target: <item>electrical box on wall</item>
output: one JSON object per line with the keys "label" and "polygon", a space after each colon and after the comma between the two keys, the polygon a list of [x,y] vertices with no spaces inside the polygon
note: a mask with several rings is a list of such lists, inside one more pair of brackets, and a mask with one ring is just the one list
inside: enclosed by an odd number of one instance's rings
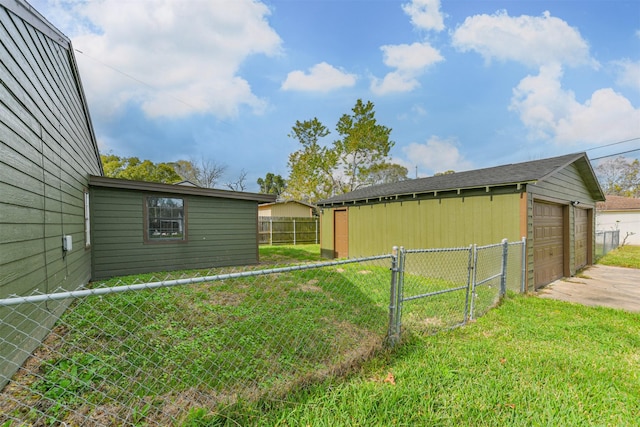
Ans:
{"label": "electrical box on wall", "polygon": [[63,249],[66,253],[67,252],[72,250],[72,236],[68,235],[66,235],[62,237],[63,243]]}

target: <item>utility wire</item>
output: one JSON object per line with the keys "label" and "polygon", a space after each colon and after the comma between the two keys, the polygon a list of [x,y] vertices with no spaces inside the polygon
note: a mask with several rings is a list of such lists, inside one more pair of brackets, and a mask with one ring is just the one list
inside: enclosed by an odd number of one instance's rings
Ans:
{"label": "utility wire", "polygon": [[636,148],[636,149],[629,150],[621,152],[603,156],[598,157],[590,159],[591,160],[597,160],[610,157],[616,156],[633,152],[638,151],[640,151],[640,148]]}
{"label": "utility wire", "polygon": [[[80,50],[74,49],[75,51],[88,58],[118,73],[123,75],[128,78],[157,92],[161,91],[159,88],[145,82],[135,77],[112,66],[103,62],[98,59],[86,54]],[[181,99],[170,94],[165,95],[168,96],[181,103],[187,106],[196,110],[199,110],[199,108]]]}
{"label": "utility wire", "polygon": [[628,142],[629,142],[640,139],[640,137],[636,137],[629,139],[612,143],[604,145],[593,147],[586,150],[584,151],[589,151],[601,148],[603,148]]}

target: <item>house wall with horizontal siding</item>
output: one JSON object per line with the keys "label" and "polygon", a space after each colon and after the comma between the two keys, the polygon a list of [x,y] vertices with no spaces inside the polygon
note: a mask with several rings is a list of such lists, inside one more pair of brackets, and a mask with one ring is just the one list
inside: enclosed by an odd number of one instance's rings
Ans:
{"label": "house wall with horizontal siding", "polygon": [[[84,194],[90,174],[99,175],[103,173],[70,42],[36,15],[11,0],[1,0],[0,5],[0,129],[0,253],[0,298],[52,292],[59,289],[72,290],[85,285],[91,276],[91,252],[85,245],[84,212]],[[46,308],[32,305],[0,309],[0,357],[7,362],[0,365],[0,386],[1,388],[46,335],[58,316],[66,307],[66,303],[47,302]],[[73,250],[65,253],[62,248],[63,235],[72,236]]]}
{"label": "house wall with horizontal siding", "polygon": [[[534,247],[533,224],[533,201],[538,200],[564,205],[567,211],[566,218],[567,235],[565,252],[567,275],[575,275],[575,209],[593,209],[591,228],[591,242],[595,241],[595,207],[596,203],[576,164],[571,164],[536,184],[527,184],[527,191],[529,200],[528,217],[528,249],[527,253],[528,259],[528,283],[529,289],[533,289],[534,279]],[[595,245],[591,244],[590,261],[595,260]],[[570,205],[572,201],[580,202],[577,208]]]}
{"label": "house wall with horizontal siding", "polygon": [[[252,201],[188,195],[166,194],[144,191],[97,187],[91,187],[91,217],[94,246],[93,253],[93,279],[98,280],[115,276],[175,270],[254,264],[258,262],[257,202]],[[144,220],[145,200],[146,196],[180,198],[185,199],[187,240],[183,242],[178,241],[155,243],[144,242]]]}

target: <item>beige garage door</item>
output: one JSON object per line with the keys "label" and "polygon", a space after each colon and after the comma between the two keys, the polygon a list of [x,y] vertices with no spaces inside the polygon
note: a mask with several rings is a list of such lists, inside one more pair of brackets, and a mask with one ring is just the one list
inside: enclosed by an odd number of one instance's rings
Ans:
{"label": "beige garage door", "polygon": [[534,230],[534,280],[536,289],[564,276],[564,207],[560,205],[535,201],[534,206],[533,228]]}
{"label": "beige garage door", "polygon": [[589,211],[585,209],[574,209],[575,233],[575,266],[576,270],[580,269],[587,265],[588,261],[588,253],[589,221]]}

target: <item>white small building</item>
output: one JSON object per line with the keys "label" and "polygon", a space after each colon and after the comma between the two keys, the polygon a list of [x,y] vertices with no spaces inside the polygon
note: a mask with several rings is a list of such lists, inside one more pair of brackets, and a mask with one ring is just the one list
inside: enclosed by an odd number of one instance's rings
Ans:
{"label": "white small building", "polygon": [[620,244],[635,245],[640,245],[640,199],[619,196],[607,195],[606,201],[597,203],[596,208],[596,231],[620,230],[619,240]]}

